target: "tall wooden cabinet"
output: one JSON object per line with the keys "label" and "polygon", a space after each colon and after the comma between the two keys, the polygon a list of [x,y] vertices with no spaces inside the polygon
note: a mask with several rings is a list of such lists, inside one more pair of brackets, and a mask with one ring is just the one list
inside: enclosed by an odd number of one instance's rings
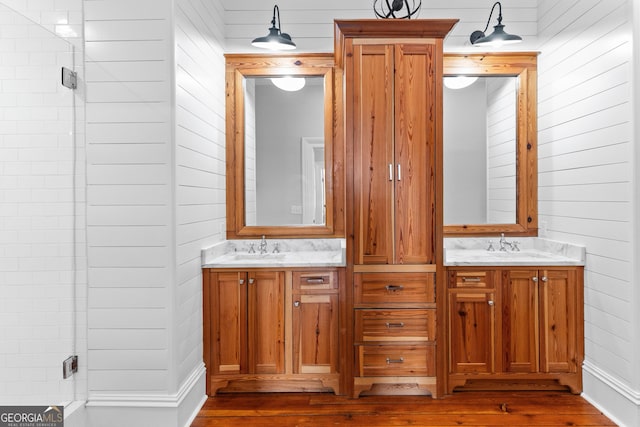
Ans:
{"label": "tall wooden cabinet", "polygon": [[346,357],[353,360],[354,395],[369,391],[386,393],[407,392],[411,387],[437,396],[444,388],[436,382],[437,360],[436,343],[438,339],[435,284],[441,279],[438,271],[442,255],[441,167],[442,163],[442,40],[457,20],[359,20],[355,21],[336,21],[336,67],[344,82],[344,141],[346,156],[347,273],[351,283],[354,354]]}

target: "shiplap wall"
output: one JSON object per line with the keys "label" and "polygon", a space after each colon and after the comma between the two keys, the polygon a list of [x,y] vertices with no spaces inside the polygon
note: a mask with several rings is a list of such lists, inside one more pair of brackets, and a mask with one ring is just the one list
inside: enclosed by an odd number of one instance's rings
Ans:
{"label": "shiplap wall", "polygon": [[[22,0],[2,0],[0,4],[0,401],[4,404],[33,405],[60,404],[86,398],[86,254],[84,248],[84,137],[82,88],[74,92],[60,85],[60,67],[65,66],[82,74],[82,0],[71,0],[57,6],[50,2],[26,2]],[[62,379],[62,361],[75,352],[80,358],[79,372],[70,379]]]}
{"label": "shiplap wall", "polygon": [[508,224],[516,222],[516,152],[517,94],[516,79],[512,78],[487,79],[487,176],[487,222],[495,224]]}
{"label": "shiplap wall", "polygon": [[175,315],[172,300],[175,275],[175,265],[172,228],[174,211],[173,205],[172,50],[172,32],[170,0],[139,0],[134,2],[121,0],[85,0],[87,187],[88,196],[87,211],[89,287],[88,347],[89,353],[88,383],[90,402],[109,395],[163,393],[171,388],[172,323]]}
{"label": "shiplap wall", "polygon": [[[376,18],[372,7],[374,0],[282,0],[277,2],[280,12],[282,31],[290,34],[300,51],[307,52],[332,52],[334,39],[333,19],[349,19]],[[227,50],[232,52],[256,51],[250,44],[253,38],[266,35],[273,15],[273,3],[262,0],[222,0],[226,10],[225,27]],[[468,38],[472,31],[485,28],[494,1],[462,0],[431,0],[423,1],[419,18],[456,18],[460,20],[445,42],[445,46],[448,51],[471,48]],[[517,49],[535,49],[535,37],[537,29],[536,16],[537,0],[507,0],[501,2],[505,32],[522,35],[526,40]],[[497,21],[497,7],[488,31],[492,31],[492,27]]]}
{"label": "shiplap wall", "polygon": [[[633,262],[638,262],[638,254],[634,252],[633,232],[639,218],[633,218],[633,154],[633,125],[631,19],[631,2],[626,0],[590,0],[577,2],[570,0],[543,0],[539,7],[539,34],[541,54],[539,60],[539,222],[550,238],[584,244],[588,250],[585,277],[585,394],[597,397],[600,404],[625,425],[638,425],[637,410],[626,410],[639,393],[637,344],[634,339],[634,294]],[[603,383],[622,394],[628,405],[618,403],[602,392]]]}
{"label": "shiplap wall", "polygon": [[176,315],[176,342],[173,346],[177,363],[178,385],[187,379],[193,370],[202,365],[202,284],[200,251],[226,238],[225,231],[226,213],[225,206],[225,66],[223,54],[223,22],[224,12],[220,3],[204,0],[177,0],[175,9],[176,65],[176,130],[175,140],[176,160],[176,257],[177,273],[175,303]]}

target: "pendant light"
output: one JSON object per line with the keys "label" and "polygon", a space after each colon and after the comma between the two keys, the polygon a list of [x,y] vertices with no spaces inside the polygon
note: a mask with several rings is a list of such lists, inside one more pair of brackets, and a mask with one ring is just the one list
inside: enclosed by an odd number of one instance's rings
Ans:
{"label": "pendant light", "polygon": [[281,23],[278,5],[275,5],[273,11],[273,16],[269,30],[269,34],[263,37],[258,37],[252,41],[252,46],[273,50],[291,50],[296,49],[295,43],[293,43],[289,34],[281,32]]}
{"label": "pendant light", "polygon": [[[504,30],[504,26],[502,22],[501,4],[498,0],[492,7],[488,21],[484,31],[476,30],[470,36],[471,44],[475,46],[500,46],[506,44],[511,44],[520,42],[523,40],[520,36],[508,34]],[[499,6],[498,23],[494,28],[494,32],[488,36],[484,36],[487,30],[493,13],[496,6]]]}

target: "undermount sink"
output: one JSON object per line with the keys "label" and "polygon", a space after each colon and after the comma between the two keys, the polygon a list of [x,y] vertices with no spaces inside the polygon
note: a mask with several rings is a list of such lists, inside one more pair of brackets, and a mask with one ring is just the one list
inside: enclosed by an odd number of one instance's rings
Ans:
{"label": "undermount sink", "polygon": [[244,260],[248,261],[255,260],[280,260],[285,258],[288,255],[284,253],[266,253],[262,254],[258,253],[237,253],[230,255],[230,258],[237,260]]}
{"label": "undermount sink", "polygon": [[579,265],[578,260],[573,259],[559,254],[533,249],[524,249],[520,251],[489,251],[481,249],[445,249],[445,265],[514,265]]}

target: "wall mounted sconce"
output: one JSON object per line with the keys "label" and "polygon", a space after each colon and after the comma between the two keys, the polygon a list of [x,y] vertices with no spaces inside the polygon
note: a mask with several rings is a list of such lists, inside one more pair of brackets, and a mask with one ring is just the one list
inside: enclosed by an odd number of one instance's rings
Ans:
{"label": "wall mounted sconce", "polygon": [[271,21],[271,26],[269,29],[269,33],[267,36],[255,38],[252,42],[252,46],[273,50],[291,50],[296,49],[296,45],[292,41],[291,37],[286,33],[281,33],[281,23],[278,5],[275,5],[273,11],[273,17]]}
{"label": "wall mounted sconce", "polygon": [[[492,7],[488,21],[484,31],[476,30],[470,36],[471,44],[475,46],[500,46],[504,44],[509,44],[521,42],[523,40],[520,36],[508,34],[504,30],[504,26],[502,23],[501,2],[496,2]],[[494,32],[488,36],[485,35],[489,25],[493,13],[496,6],[499,6],[498,23],[494,28]]]}

